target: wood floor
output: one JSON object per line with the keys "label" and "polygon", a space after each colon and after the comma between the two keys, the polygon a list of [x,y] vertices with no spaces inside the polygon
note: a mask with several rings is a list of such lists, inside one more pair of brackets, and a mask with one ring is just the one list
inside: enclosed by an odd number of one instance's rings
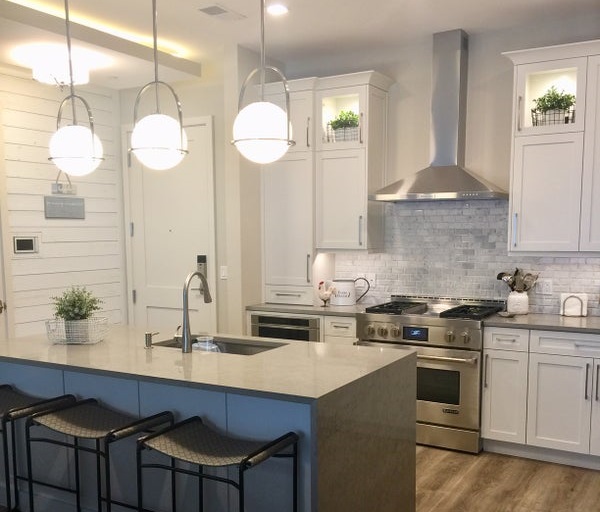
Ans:
{"label": "wood floor", "polygon": [[591,470],[483,452],[477,456],[432,448],[417,446],[417,512],[600,512],[600,471]]}

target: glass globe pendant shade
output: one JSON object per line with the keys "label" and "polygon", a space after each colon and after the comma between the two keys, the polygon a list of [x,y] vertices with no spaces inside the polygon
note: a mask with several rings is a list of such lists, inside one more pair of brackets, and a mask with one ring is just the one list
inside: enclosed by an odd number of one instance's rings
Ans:
{"label": "glass globe pendant shade", "polygon": [[143,165],[153,170],[166,170],[176,166],[182,161],[187,152],[187,137],[185,132],[181,127],[178,121],[171,117],[163,114],[152,114],[143,118],[135,124],[131,137],[131,150]]}
{"label": "glass globe pendant shade", "polygon": [[60,128],[52,135],[49,145],[50,159],[60,170],[71,176],[83,176],[91,173],[97,168],[102,160],[103,149],[102,144],[97,135],[90,130],[87,126],[73,125],[68,125]]}
{"label": "glass globe pendant shade", "polygon": [[[290,146],[288,138],[288,118],[286,112],[278,106],[269,102],[261,101],[252,103],[240,110],[234,122],[233,129],[233,135],[234,143],[239,152],[247,159],[255,163],[264,164],[271,163],[281,158],[288,150]],[[291,138],[291,126],[289,135]]]}

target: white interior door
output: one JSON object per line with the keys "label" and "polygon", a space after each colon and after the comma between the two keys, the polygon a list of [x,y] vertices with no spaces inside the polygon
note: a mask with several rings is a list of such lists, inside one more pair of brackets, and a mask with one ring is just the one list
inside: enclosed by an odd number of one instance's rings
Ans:
{"label": "white interior door", "polygon": [[156,171],[144,168],[132,155],[128,175],[124,181],[129,204],[128,283],[131,291],[129,299],[129,323],[154,331],[160,331],[161,337],[171,335],[182,322],[182,291],[185,277],[197,268],[197,255],[206,255],[208,280],[214,302],[206,304],[199,289],[201,281],[193,280],[189,298],[192,333],[216,332],[216,281],[213,137],[212,118],[206,117],[189,121],[185,126],[188,139],[189,153],[176,168],[165,171]]}

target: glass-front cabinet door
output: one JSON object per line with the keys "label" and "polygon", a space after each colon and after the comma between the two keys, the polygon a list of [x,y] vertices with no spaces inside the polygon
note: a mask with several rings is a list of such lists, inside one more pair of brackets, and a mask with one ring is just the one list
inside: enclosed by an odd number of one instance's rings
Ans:
{"label": "glass-front cabinet door", "polygon": [[318,122],[317,127],[317,140],[318,148],[322,150],[333,149],[346,149],[362,147],[367,143],[367,86],[346,87],[326,90],[318,92],[317,109]]}
{"label": "glass-front cabinet door", "polygon": [[583,131],[584,125],[586,78],[586,68],[587,58],[581,57],[519,65],[517,69],[516,98],[516,115],[514,131],[516,136],[526,135]]}

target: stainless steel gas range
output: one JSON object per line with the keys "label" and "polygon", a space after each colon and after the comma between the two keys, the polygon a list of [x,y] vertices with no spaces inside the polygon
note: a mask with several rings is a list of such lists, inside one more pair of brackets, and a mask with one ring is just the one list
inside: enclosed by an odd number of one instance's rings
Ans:
{"label": "stainless steel gas range", "polygon": [[359,345],[380,347],[411,346],[417,350],[417,443],[477,453],[481,450],[480,426],[481,364],[483,341],[482,322],[484,318],[504,309],[504,301],[459,299],[434,297],[414,297],[393,295],[390,302],[366,308],[365,313],[357,314],[357,333]]}

